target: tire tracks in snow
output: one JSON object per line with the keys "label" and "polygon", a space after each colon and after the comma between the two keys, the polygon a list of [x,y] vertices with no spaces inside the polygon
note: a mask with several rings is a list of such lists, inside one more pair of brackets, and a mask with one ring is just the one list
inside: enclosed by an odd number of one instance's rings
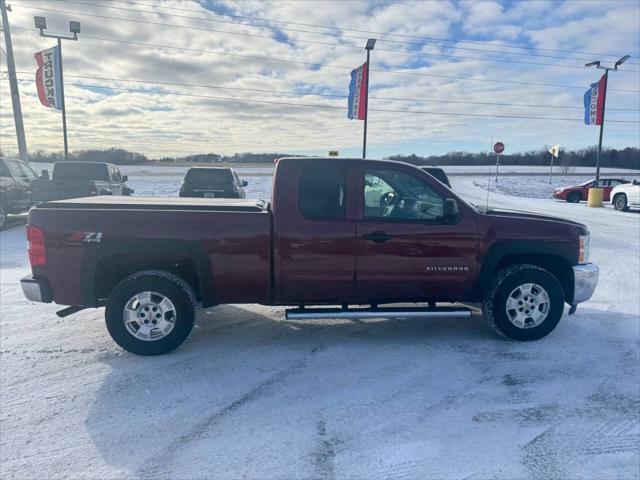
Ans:
{"label": "tire tracks in snow", "polygon": [[[186,432],[169,442],[165,447],[151,455],[135,473],[135,477],[150,478],[158,478],[168,475],[167,468],[171,462],[180,457],[180,453],[189,448],[192,442],[205,438],[212,428],[244,406],[259,399],[268,393],[277,385],[287,378],[305,368],[310,357],[322,351],[325,347],[313,347],[303,358],[290,366],[273,374],[253,388],[219,410],[209,415],[202,421]],[[160,463],[159,459],[166,459]]]}

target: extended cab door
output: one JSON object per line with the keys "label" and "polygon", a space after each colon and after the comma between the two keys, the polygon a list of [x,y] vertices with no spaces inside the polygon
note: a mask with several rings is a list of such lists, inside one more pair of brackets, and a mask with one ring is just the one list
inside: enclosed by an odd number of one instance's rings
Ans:
{"label": "extended cab door", "polygon": [[355,188],[353,175],[348,175],[348,167],[337,160],[285,159],[278,164],[274,189],[275,280],[276,290],[276,303],[293,304],[350,303],[353,297],[355,238],[355,222],[353,204],[348,200],[354,198]]}
{"label": "extended cab door", "polygon": [[424,172],[412,167],[383,165],[377,167],[370,162],[359,171],[359,219],[357,223],[355,302],[370,303],[392,301],[458,300],[465,297],[471,290],[478,273],[479,240],[474,212],[465,204],[457,199],[460,213],[455,224],[446,224],[443,213],[445,198],[456,198],[451,191]]}

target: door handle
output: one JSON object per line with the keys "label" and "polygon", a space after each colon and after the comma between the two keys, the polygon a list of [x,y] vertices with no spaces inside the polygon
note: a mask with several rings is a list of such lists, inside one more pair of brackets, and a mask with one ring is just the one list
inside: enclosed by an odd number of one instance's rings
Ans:
{"label": "door handle", "polygon": [[393,236],[389,235],[384,232],[380,231],[378,231],[371,233],[362,235],[362,238],[366,240],[375,242],[376,243],[382,243],[389,240],[393,238]]}

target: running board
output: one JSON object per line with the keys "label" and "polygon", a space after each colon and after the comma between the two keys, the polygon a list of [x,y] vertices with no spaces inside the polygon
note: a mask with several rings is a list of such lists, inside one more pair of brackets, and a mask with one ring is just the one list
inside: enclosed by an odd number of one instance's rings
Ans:
{"label": "running board", "polygon": [[286,310],[285,314],[286,320],[308,320],[331,319],[365,319],[388,318],[423,318],[446,317],[469,317],[473,314],[469,308],[443,307],[439,308],[396,308],[354,309],[324,308],[299,308]]}

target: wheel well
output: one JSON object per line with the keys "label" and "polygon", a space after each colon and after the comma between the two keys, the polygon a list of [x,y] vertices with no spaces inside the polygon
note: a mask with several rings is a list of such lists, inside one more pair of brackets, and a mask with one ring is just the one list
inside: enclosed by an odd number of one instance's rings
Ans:
{"label": "wheel well", "polygon": [[614,194],[613,199],[615,202],[615,199],[621,196],[626,196],[626,193],[624,192],[618,192]]}
{"label": "wheel well", "polygon": [[578,197],[582,200],[583,196],[582,192],[575,190],[568,193],[567,198],[572,197]]}
{"label": "wheel well", "polygon": [[510,265],[519,264],[531,264],[543,268],[553,274],[559,281],[563,289],[565,300],[569,304],[573,301],[574,285],[574,278],[572,265],[563,257],[552,255],[523,253],[525,254],[514,254],[503,257],[498,263],[492,272],[490,278],[493,278],[498,271]]}
{"label": "wheel well", "polygon": [[134,273],[145,270],[159,270],[166,271],[175,275],[186,281],[193,291],[199,301],[200,299],[199,279],[196,268],[192,260],[184,257],[141,257],[137,255],[130,255],[124,254],[103,259],[97,264],[95,274],[95,292],[98,303],[104,303],[103,299],[107,298],[118,283]]}

